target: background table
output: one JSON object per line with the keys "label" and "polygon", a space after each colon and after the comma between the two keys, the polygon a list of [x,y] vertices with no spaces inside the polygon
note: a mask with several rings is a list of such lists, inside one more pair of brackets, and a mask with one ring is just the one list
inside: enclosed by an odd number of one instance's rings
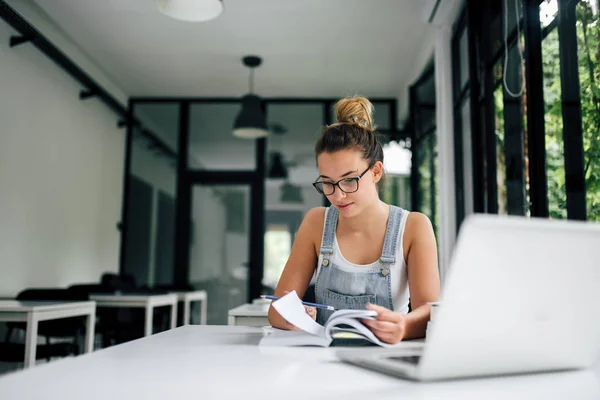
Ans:
{"label": "background table", "polygon": [[177,295],[173,294],[149,295],[144,295],[138,294],[134,295],[106,294],[90,294],[90,299],[96,302],[98,307],[140,308],[145,308],[145,322],[144,335],[148,336],[152,334],[153,320],[153,308],[161,306],[171,306],[170,326],[172,330],[176,327],[177,315]]}
{"label": "background table", "polygon": [[196,301],[200,302],[200,316],[199,320],[201,325],[206,325],[207,321],[207,292],[203,290],[196,291],[175,291],[169,292],[178,296],[178,301],[183,303],[183,325],[191,324],[191,303]]}
{"label": "background table", "polygon": [[270,325],[268,318],[268,312],[270,303],[260,303],[256,304],[244,304],[229,310],[228,313],[228,325],[249,326],[257,327],[268,326]]}
{"label": "background table", "polygon": [[84,352],[88,353],[93,350],[95,323],[95,312],[96,304],[92,301],[75,302],[59,301],[28,301],[0,300],[0,321],[9,322],[26,322],[26,332],[24,369],[35,365],[36,357],[38,329],[38,322],[57,319],[81,316],[86,316],[86,335],[84,348]]}
{"label": "background table", "polygon": [[[337,362],[334,348],[269,348],[256,346],[265,332],[259,327],[189,325],[81,356],[56,361],[50,364],[0,377],[0,399],[53,399],[70,400],[81,399],[84,392],[86,400],[103,400],[113,398],[132,400],[172,399],[183,398],[254,399],[263,400],[276,394],[285,399],[426,399],[449,398],[472,399],[600,399],[600,365],[589,371],[564,372],[428,383],[417,383],[396,378]],[[377,348],[368,347],[359,351],[382,351]]]}

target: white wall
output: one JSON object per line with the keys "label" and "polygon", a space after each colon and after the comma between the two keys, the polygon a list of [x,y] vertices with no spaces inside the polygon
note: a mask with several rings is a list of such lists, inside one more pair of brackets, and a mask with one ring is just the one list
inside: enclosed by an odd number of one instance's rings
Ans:
{"label": "white wall", "polygon": [[77,282],[95,282],[104,271],[118,271],[119,235],[116,225],[120,218],[121,209],[124,144],[125,133],[116,127],[117,116],[96,99],[80,101],[78,97],[80,87],[74,80],[30,44],[25,44],[12,49],[8,47],[9,37],[14,33],[4,22],[0,22],[0,296],[12,296],[25,287],[62,286]]}
{"label": "white wall", "polygon": [[6,3],[17,12],[27,21],[39,31],[52,43],[83,70],[95,79],[95,81],[106,90],[119,102],[126,107],[128,96],[116,82],[114,78],[109,74],[92,58],[83,50],[32,0],[5,0]]}

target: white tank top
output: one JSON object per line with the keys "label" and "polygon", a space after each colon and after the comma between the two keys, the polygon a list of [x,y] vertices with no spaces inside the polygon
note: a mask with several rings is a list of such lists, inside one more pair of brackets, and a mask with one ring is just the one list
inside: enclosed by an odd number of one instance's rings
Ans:
{"label": "white tank top", "polygon": [[[403,245],[403,238],[404,230],[409,211],[403,210],[400,223],[400,231],[398,235],[398,242],[396,248],[396,262],[390,265],[390,277],[391,283],[392,299],[394,310],[407,314],[410,297],[408,285],[407,264],[404,258]],[[334,238],[334,251],[332,255],[329,255],[329,260],[335,264],[341,269],[347,272],[359,272],[365,269],[376,267],[380,264],[379,260],[369,264],[355,264],[348,261],[343,255],[340,250],[336,234]],[[323,255],[319,255],[315,278],[319,274],[322,263]],[[331,208],[327,208],[324,220],[324,230],[327,219],[327,214]]]}

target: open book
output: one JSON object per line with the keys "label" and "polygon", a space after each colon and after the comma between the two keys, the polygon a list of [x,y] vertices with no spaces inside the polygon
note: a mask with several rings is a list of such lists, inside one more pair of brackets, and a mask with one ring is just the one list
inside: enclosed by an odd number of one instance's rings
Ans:
{"label": "open book", "polygon": [[[366,340],[383,347],[393,347],[397,346],[382,342],[362,323],[360,319],[376,319],[377,313],[372,310],[357,310],[347,309],[335,311],[323,326],[314,321],[306,312],[304,306],[294,290],[272,303],[274,307],[285,320],[299,328],[299,331],[290,331],[274,329],[260,341],[260,346],[320,346],[325,347],[330,346],[334,339],[347,339]],[[415,343],[415,347],[423,345]]]}

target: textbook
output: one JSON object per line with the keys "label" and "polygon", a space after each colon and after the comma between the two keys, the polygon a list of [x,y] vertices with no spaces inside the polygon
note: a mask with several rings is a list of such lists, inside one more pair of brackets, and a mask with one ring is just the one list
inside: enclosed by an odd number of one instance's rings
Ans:
{"label": "textbook", "polygon": [[[372,310],[366,310],[344,309],[333,312],[324,325],[317,324],[307,313],[295,291],[292,291],[271,304],[285,320],[301,329],[297,331],[280,330],[273,328],[269,334],[261,339],[259,345],[264,346],[316,346],[329,347],[335,339],[343,339],[344,344],[349,345],[362,343],[373,344],[385,347],[396,347],[396,345],[385,343],[380,340],[362,323],[360,319],[376,319],[377,313]],[[422,347],[421,343],[414,343],[415,346]],[[406,347],[406,343],[401,347]]]}

